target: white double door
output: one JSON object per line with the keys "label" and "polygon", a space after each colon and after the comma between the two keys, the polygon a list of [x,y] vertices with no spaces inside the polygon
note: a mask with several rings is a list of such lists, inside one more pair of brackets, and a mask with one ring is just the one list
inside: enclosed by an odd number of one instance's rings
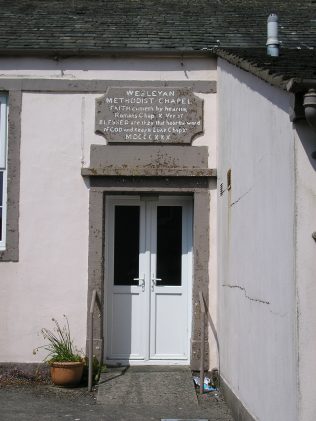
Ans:
{"label": "white double door", "polygon": [[190,197],[140,197],[136,196],[122,197],[115,196],[107,198],[107,223],[106,228],[108,240],[107,244],[106,299],[105,325],[106,329],[105,360],[144,364],[187,363],[189,358],[189,346],[191,310],[191,301],[192,257],[192,205]]}

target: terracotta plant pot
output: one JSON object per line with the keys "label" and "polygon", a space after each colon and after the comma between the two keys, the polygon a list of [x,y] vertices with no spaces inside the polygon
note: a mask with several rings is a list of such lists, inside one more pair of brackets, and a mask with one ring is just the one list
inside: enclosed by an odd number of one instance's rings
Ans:
{"label": "terracotta plant pot", "polygon": [[52,362],[51,365],[51,375],[52,381],[55,385],[64,386],[73,386],[78,384],[81,380],[83,372],[83,368],[84,364],[83,362]]}

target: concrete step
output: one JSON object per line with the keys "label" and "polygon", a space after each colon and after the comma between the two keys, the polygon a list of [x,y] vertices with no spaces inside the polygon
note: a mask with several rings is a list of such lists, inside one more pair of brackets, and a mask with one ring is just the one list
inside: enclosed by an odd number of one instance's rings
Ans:
{"label": "concrete step", "polygon": [[97,399],[98,403],[109,405],[124,405],[125,407],[134,406],[142,407],[146,406],[151,407],[159,406],[166,407],[180,407],[184,405],[196,407],[198,403],[192,378],[191,371],[188,367],[170,366],[133,366],[108,369],[107,373],[102,373],[99,384]]}

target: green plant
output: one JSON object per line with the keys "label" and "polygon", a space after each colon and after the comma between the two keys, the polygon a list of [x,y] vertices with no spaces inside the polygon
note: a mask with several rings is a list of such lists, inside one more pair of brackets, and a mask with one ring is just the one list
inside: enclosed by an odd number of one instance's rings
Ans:
{"label": "green plant", "polygon": [[[106,365],[102,365],[96,357],[97,356],[93,356],[93,383],[97,383],[99,381],[103,366],[104,368],[105,366]],[[87,385],[88,383],[88,376],[89,364],[88,357],[85,357],[84,360],[85,364],[84,365],[82,381],[82,384]]]}
{"label": "green plant", "polygon": [[48,342],[48,343],[35,349],[34,349],[33,353],[36,354],[39,349],[43,349],[49,352],[44,360],[50,363],[57,362],[76,362],[83,361],[83,358],[73,345],[73,341],[71,337],[69,324],[67,316],[63,315],[65,319],[65,323],[62,327],[55,318],[51,318],[55,325],[54,331],[44,328],[41,331],[43,336]]}

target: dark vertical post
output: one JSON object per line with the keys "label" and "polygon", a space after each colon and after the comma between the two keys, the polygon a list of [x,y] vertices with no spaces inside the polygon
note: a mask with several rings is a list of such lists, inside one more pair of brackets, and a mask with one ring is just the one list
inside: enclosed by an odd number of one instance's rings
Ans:
{"label": "dark vertical post", "polygon": [[89,335],[88,356],[88,360],[89,358],[88,367],[88,390],[90,393],[92,389],[93,373],[93,317],[94,307],[96,299],[96,290],[93,290],[92,294],[90,310],[89,315]]}
{"label": "dark vertical post", "polygon": [[204,300],[203,295],[201,291],[199,291],[200,310],[201,312],[201,339],[200,360],[200,393],[203,394],[204,390],[204,369],[205,349],[205,311]]}

